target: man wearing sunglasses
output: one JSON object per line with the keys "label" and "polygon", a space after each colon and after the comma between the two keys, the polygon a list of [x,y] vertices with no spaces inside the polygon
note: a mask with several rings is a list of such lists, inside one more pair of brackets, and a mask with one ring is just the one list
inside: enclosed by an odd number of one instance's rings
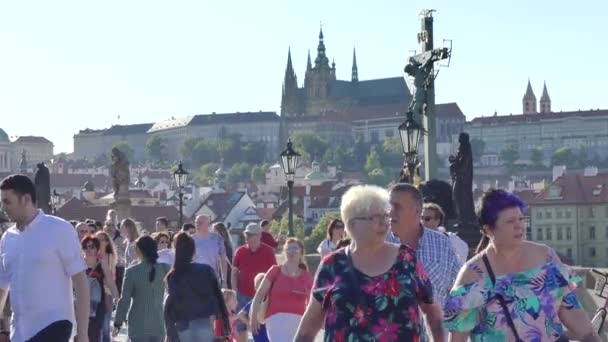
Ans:
{"label": "man wearing sunglasses", "polygon": [[421,223],[424,227],[442,232],[448,237],[456,255],[458,257],[460,265],[464,264],[468,258],[469,250],[467,243],[462,240],[455,232],[447,232],[444,226],[444,221],[445,215],[442,209],[437,203],[424,203],[421,218]]}

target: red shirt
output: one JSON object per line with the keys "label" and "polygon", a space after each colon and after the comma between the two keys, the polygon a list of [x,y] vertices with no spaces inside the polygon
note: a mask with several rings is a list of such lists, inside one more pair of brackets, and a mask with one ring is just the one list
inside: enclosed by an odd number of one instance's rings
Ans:
{"label": "red shirt", "polygon": [[309,273],[305,271],[301,271],[298,277],[291,277],[284,274],[281,270],[281,266],[273,266],[267,273],[267,279],[271,279],[272,283],[269,294],[269,300],[265,318],[277,313],[291,313],[303,316],[313,283],[313,279]]}
{"label": "red shirt", "polygon": [[273,249],[262,242],[255,252],[251,251],[247,245],[241,246],[236,250],[233,263],[234,267],[238,268],[239,271],[237,279],[237,285],[239,293],[251,298],[255,295],[254,278],[259,273],[266,273],[271,266],[277,264]]}
{"label": "red shirt", "polygon": [[261,234],[261,239],[262,243],[264,243],[274,249],[277,248],[279,243],[276,241],[270,233],[263,231]]}

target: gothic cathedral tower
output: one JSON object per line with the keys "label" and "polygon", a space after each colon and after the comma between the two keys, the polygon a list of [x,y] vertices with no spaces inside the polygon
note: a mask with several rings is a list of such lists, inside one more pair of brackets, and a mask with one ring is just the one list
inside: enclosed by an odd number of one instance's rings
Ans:
{"label": "gothic cathedral tower", "polygon": [[299,109],[298,88],[297,77],[293,68],[290,50],[289,48],[288,53],[287,67],[286,68],[282,90],[281,111],[281,116],[294,116],[300,113]]}
{"label": "gothic cathedral tower", "polygon": [[319,42],[317,50],[317,55],[314,61],[314,68],[310,61],[310,53],[307,65],[307,69],[305,79],[306,105],[306,113],[314,115],[318,114],[326,109],[328,104],[327,102],[331,83],[336,80],[336,74],[335,61],[330,67],[328,58],[326,55],[326,49],[324,43],[324,39],[322,27],[319,34]]}
{"label": "gothic cathedral tower", "polygon": [[523,109],[523,114],[530,114],[537,113],[537,100],[531,86],[530,80],[528,80],[528,82],[527,89],[522,101]]}
{"label": "gothic cathedral tower", "polygon": [[543,91],[542,95],[540,99],[540,112],[543,113],[550,113],[551,111],[551,100],[548,93],[546,85],[546,81],[543,87]]}

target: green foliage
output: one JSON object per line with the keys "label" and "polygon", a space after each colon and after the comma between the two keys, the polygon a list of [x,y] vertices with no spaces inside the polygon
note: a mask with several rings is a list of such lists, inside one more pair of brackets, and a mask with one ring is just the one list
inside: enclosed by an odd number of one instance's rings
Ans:
{"label": "green foliage", "polygon": [[181,154],[183,160],[192,161],[191,157],[194,151],[194,149],[196,145],[201,139],[200,138],[196,138],[188,137],[184,142],[180,149],[180,156]]}
{"label": "green foliage", "polygon": [[262,164],[264,161],[266,152],[264,143],[260,142],[249,142],[244,144],[241,148],[240,154],[242,157],[242,161],[251,164]]}
{"label": "green foliage", "polygon": [[[286,239],[289,235],[289,228],[287,215],[279,221],[273,219],[271,226],[271,232],[273,236],[277,237],[277,241],[279,241],[279,249],[282,249],[282,244]],[[304,226],[303,222],[301,218],[294,215],[293,221],[294,225],[294,233],[295,237],[303,241],[304,241]]]}
{"label": "green foliage", "polygon": [[576,167],[580,168],[584,168],[588,165],[590,161],[588,157],[588,153],[586,147],[582,146],[580,146],[578,152],[576,156],[576,162],[575,160]]}
{"label": "green foliage", "polygon": [[234,184],[241,182],[245,182],[249,180],[251,176],[251,166],[244,162],[240,162],[242,163],[237,163],[232,166],[228,171],[226,175],[226,182]]}
{"label": "green foliage", "polygon": [[384,187],[389,183],[390,183],[392,179],[389,174],[386,173],[383,169],[377,168],[368,173],[368,183],[382,187]]}
{"label": "green foliage", "polygon": [[215,163],[219,162],[219,155],[217,150],[213,142],[210,142],[203,139],[199,139],[192,150],[191,159],[194,167],[198,167],[210,163]]}
{"label": "green foliage", "polygon": [[505,146],[500,152],[500,158],[508,169],[513,170],[515,165],[515,163],[519,158],[519,152],[516,146],[512,144]]}
{"label": "green foliage", "polygon": [[322,241],[327,238],[327,228],[330,222],[334,219],[339,219],[341,215],[337,212],[328,213],[319,220],[316,225],[312,230],[309,235],[304,238],[304,242],[305,248],[307,254],[312,254],[316,253],[317,248]]}
{"label": "green foliage", "polygon": [[218,169],[219,165],[215,163],[210,163],[204,165],[197,170],[193,172],[193,178],[195,183],[200,186],[208,186],[212,185],[215,175],[215,171]]}
{"label": "green foliage", "polygon": [[168,156],[167,153],[167,145],[165,141],[162,137],[157,135],[152,135],[154,136],[149,137],[145,146],[147,154],[158,162],[161,163],[165,162]]}
{"label": "green foliage", "polygon": [[251,180],[256,183],[260,183],[264,184],[265,182],[265,174],[266,176],[267,167],[261,166],[254,166],[251,170]]}
{"label": "green foliage", "polygon": [[329,146],[328,143],[319,136],[313,133],[307,132],[298,132],[292,136],[292,140],[295,146],[294,147],[297,152],[301,154],[303,159],[310,162],[317,158],[322,158]]}
{"label": "green foliage", "polygon": [[544,157],[544,152],[542,148],[540,147],[535,147],[531,152],[531,157],[532,166],[537,169],[545,168],[544,167],[543,161]]}
{"label": "green foliage", "polygon": [[568,167],[575,167],[576,159],[571,149],[567,147],[561,147],[556,150],[551,157],[551,161],[553,166],[557,166],[564,165]]}
{"label": "green foliage", "polygon": [[380,155],[381,164],[383,165],[384,169],[399,169],[402,167],[404,159],[403,154],[403,148],[401,143],[399,139],[393,138],[386,138],[382,146],[382,149]]}
{"label": "green foliage", "polygon": [[472,151],[473,160],[479,162],[480,162],[485,150],[485,141],[482,141],[484,140],[477,138],[475,138],[470,140],[471,147]]}
{"label": "green foliage", "polygon": [[114,144],[109,152],[108,157],[108,161],[111,161],[111,149],[116,148],[125,154],[125,155],[130,162],[133,161],[134,152],[130,145],[125,141],[119,141]]}
{"label": "green foliage", "polygon": [[322,159],[322,163],[326,165],[333,165],[339,167],[344,167],[347,161],[347,154],[345,150],[340,146],[335,146],[337,147],[332,147],[327,149]]}
{"label": "green foliage", "polygon": [[381,169],[381,164],[380,159],[378,154],[374,148],[372,148],[367,156],[367,157],[365,165],[365,171],[366,171],[368,175],[373,171],[377,169]]}

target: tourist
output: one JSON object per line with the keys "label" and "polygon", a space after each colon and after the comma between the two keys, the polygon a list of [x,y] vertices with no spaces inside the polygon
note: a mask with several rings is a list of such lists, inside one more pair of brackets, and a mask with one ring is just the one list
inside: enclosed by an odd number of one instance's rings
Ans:
{"label": "tourist", "polygon": [[327,230],[327,237],[318,245],[317,251],[320,255],[321,259],[337,249],[337,245],[339,241],[343,238],[344,232],[344,224],[341,220],[337,219],[333,219],[328,225]]}
{"label": "tourist", "polygon": [[83,238],[81,242],[82,249],[87,267],[86,273],[89,285],[90,303],[90,309],[88,333],[89,342],[98,342],[102,340],[102,334],[103,326],[107,312],[105,288],[109,288],[112,294],[117,298],[118,296],[118,290],[112,276],[111,267],[107,259],[98,259],[98,253],[100,249],[100,242],[98,238],[93,235],[88,235]]}
{"label": "tourist", "polygon": [[460,268],[460,264],[447,236],[437,231],[426,228],[420,224],[423,204],[422,196],[418,189],[409,184],[401,183],[392,187],[390,192],[391,216],[390,231],[387,237],[388,241],[406,244],[414,250],[417,256],[430,280],[433,287],[434,302],[439,304],[443,307]]}
{"label": "tourist", "polygon": [[157,245],[157,252],[159,256],[158,261],[160,263],[168,264],[171,268],[173,266],[175,257],[175,253],[171,246],[171,237],[168,232],[157,232],[153,234],[152,233],[152,237],[155,241]]}
{"label": "tourist", "polygon": [[[291,341],[295,337],[297,329],[306,308],[312,285],[312,278],[309,273],[304,257],[305,252],[303,243],[299,240],[294,238],[288,238],[284,247],[284,263],[270,267],[252,301],[251,312],[259,312],[262,301],[267,298],[268,304],[264,317],[266,321],[266,331],[270,341]],[[257,315],[250,315],[250,326],[252,333],[257,333],[260,325]]]}
{"label": "tourist", "polygon": [[157,218],[156,219],[155,226],[156,232],[167,232],[168,230],[169,224],[169,220],[165,217],[159,217]]}
{"label": "tourist", "polygon": [[441,232],[448,237],[450,242],[457,257],[460,265],[463,265],[467,260],[469,253],[469,245],[461,239],[455,232],[447,232],[445,228],[445,213],[439,205],[431,202],[428,202],[423,204],[423,209],[421,217],[421,224],[426,228]]}
{"label": "tourist", "polygon": [[182,231],[186,232],[192,236],[192,235],[196,233],[196,229],[194,225],[195,224],[189,223],[184,223],[182,227]]}
{"label": "tourist", "polygon": [[213,223],[212,229],[215,233],[219,234],[223,239],[226,253],[226,257],[227,271],[226,270],[227,287],[231,289],[231,278],[230,276],[232,268],[231,263],[233,259],[233,247],[232,240],[228,231],[224,223],[220,222]]}
{"label": "tourist", "polygon": [[168,296],[165,302],[165,315],[168,338],[172,341],[189,342],[212,341],[213,337],[213,327],[211,321],[212,317],[221,320],[224,334],[228,334],[230,330],[230,325],[227,311],[217,279],[213,270],[209,265],[192,263],[195,252],[195,244],[193,239],[187,232],[180,232],[174,237],[175,253],[175,264],[167,276]]}
{"label": "tourist", "polygon": [[135,243],[139,235],[135,222],[131,218],[127,218],[122,220],[120,227],[121,234],[125,239],[124,243],[125,245],[125,264],[127,268],[137,261],[137,257],[135,249]]}
{"label": "tourist", "polygon": [[232,342],[238,341],[238,335],[235,326],[236,321],[238,318],[236,314],[237,301],[236,294],[233,290],[225,288],[221,290],[224,302],[227,310],[229,326],[230,326],[230,334],[228,334],[222,326],[222,322],[219,320],[215,320],[214,329],[214,337],[224,337],[228,340]]}
{"label": "tourist", "polygon": [[222,238],[219,234],[210,231],[210,217],[206,215],[198,215],[195,220],[196,232],[193,236],[196,247],[196,253],[194,258],[194,262],[199,263],[206,264],[212,267],[222,287],[227,287],[227,265],[225,244]]}
{"label": "tourist", "polygon": [[[573,275],[549,246],[525,241],[526,227],[524,215],[525,205],[517,196],[502,190],[490,190],[484,194],[478,216],[483,235],[474,257],[466,263],[459,275],[445,308],[446,326],[450,331],[450,341],[465,341],[469,338],[474,341],[555,341],[561,338],[584,341],[600,341],[599,336],[593,331],[589,318],[578,301],[575,290],[581,279]],[[563,325],[569,330],[569,337],[565,338]]]}
{"label": "tourist", "polygon": [[136,253],[140,262],[126,270],[122,293],[116,309],[113,336],[117,335],[124,321],[128,319],[128,336],[132,342],[159,342],[163,341],[165,334],[163,315],[163,300],[165,292],[165,277],[170,269],[168,265],[157,263],[158,255],[155,241],[150,236],[143,236],[136,239]]}
{"label": "tourist", "polygon": [[270,231],[271,227],[270,221],[266,220],[262,220],[260,223],[261,231],[262,229],[261,236],[261,242],[264,243],[274,249],[278,247],[279,243],[273,236]]}
{"label": "tourist", "polygon": [[1,206],[6,216],[16,224],[6,231],[0,241],[0,313],[2,311],[9,286],[13,316],[10,341],[17,342],[67,342],[71,339],[73,326],[76,322],[76,333],[80,341],[88,341],[88,326],[90,310],[89,289],[86,273],[87,267],[81,254],[80,244],[74,228],[67,222],[54,216],[46,215],[36,208],[36,190],[32,181],[26,175],[11,175],[0,181],[0,192]]}
{"label": "tourist", "polygon": [[325,330],[325,341],[419,341],[422,323],[419,314],[419,308],[425,314],[434,341],[444,341],[441,309],[439,304],[433,303],[432,286],[414,250],[406,245],[399,246],[385,241],[389,223],[389,196],[385,189],[374,186],[352,186],[341,198],[341,215],[346,225],[346,230],[352,240],[349,246],[335,252],[322,260],[316,275],[312,292],[313,294],[300,324],[295,342],[312,342],[322,326]]}
{"label": "tourist", "polygon": [[112,241],[116,254],[116,260],[115,271],[114,271],[116,283],[118,288],[121,289],[123,280],[126,262],[125,257],[125,252],[126,246],[125,239],[120,233],[118,226],[121,223],[117,221],[116,211],[110,210],[107,215],[110,220],[106,219],[103,230],[108,234]]}
{"label": "tourist", "polygon": [[75,226],[75,230],[76,230],[79,241],[83,241],[81,240],[88,235],[89,235],[89,228],[87,224],[83,222],[77,222]]}
{"label": "tourist", "polygon": [[[269,342],[266,330],[266,325],[259,320],[259,326],[256,332],[252,332],[252,335],[254,342]],[[245,324],[249,325],[250,320],[252,314],[257,314],[259,313],[254,313],[251,309],[252,302],[249,302],[244,306],[238,314],[238,319]],[[254,281],[256,291],[259,290],[265,275],[264,273],[260,273],[255,276]],[[238,333],[238,341],[247,341],[247,331],[243,331]]]}

